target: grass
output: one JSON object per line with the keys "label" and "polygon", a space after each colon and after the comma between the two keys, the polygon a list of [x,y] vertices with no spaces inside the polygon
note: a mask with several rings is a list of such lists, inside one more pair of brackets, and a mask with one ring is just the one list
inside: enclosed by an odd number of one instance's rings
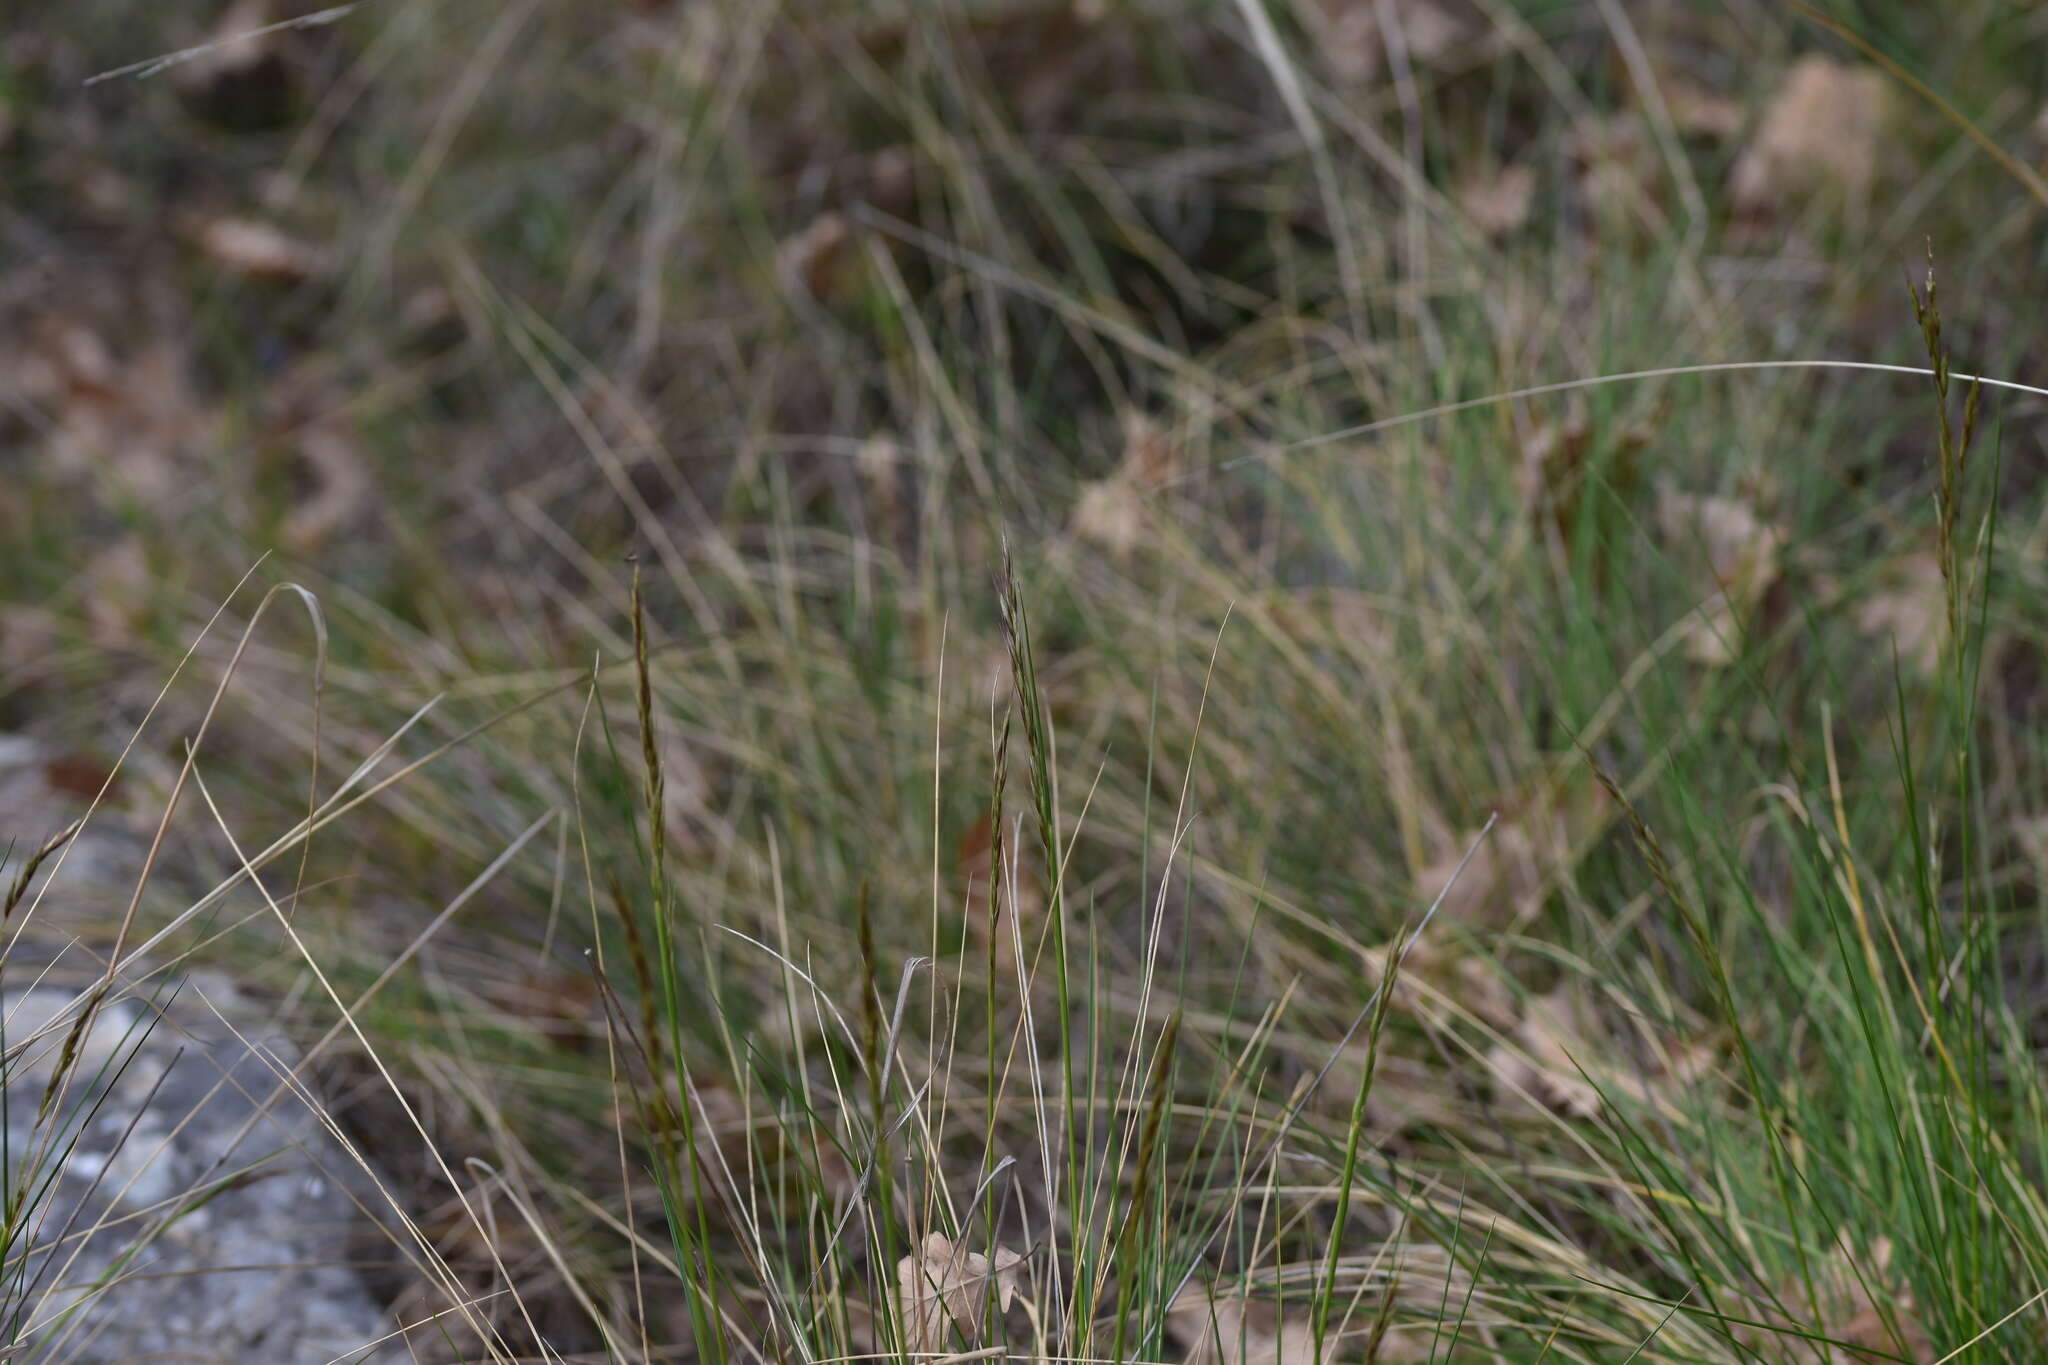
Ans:
{"label": "grass", "polygon": [[[2032,381],[2039,203],[1977,140],[2034,158],[2031,36],[1998,6],[1828,12],[1952,106],[1967,128],[1897,82],[1871,184],[1740,207],[1728,189],[1795,54],[1861,59],[1820,25],[1745,5],[1699,15],[1591,4],[1453,6],[1447,46],[1406,6],[947,6],[917,22],[875,6],[495,10],[394,0],[280,38],[294,111],[273,129],[223,132],[164,79],[76,82],[201,37],[112,2],[58,23],[0,76],[21,230],[76,244],[10,321],[29,356],[65,321],[103,338],[124,392],[160,343],[184,379],[126,406],[72,381],[15,397],[0,504],[1,648],[0,720],[121,761],[126,794],[96,820],[173,815],[131,939],[182,965],[222,960],[318,1043],[310,1078],[413,1229],[387,1277],[413,1353],[442,1359],[835,1360],[996,1352],[1071,1361],[2027,1361],[2037,1356],[2048,1225],[2040,1172],[2041,490],[2031,401],[1949,375]],[[283,284],[242,277],[165,222],[255,215],[324,248],[329,265]],[[1486,395],[1666,367],[1824,359],[1894,362],[1935,371],[1698,370],[1473,404]],[[1527,220],[1489,232],[1468,191],[1510,165],[1535,177]],[[1420,27],[1361,78],[1345,35],[1389,7]],[[108,947],[121,920],[51,893],[31,923]],[[288,580],[318,603],[311,627],[253,603]],[[1733,102],[1727,130],[1675,121],[1700,89]],[[16,832],[10,879],[76,811]]]}

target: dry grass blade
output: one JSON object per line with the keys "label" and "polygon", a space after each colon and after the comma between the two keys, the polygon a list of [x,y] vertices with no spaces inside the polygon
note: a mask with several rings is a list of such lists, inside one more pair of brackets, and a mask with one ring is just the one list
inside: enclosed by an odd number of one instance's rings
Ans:
{"label": "dry grass blade", "polygon": [[90,85],[125,77],[145,79],[184,63],[202,58],[222,48],[279,33],[333,24],[350,15],[371,0],[353,0],[349,3],[325,8],[245,31],[232,33],[161,56],[100,72],[87,78],[83,84]]}

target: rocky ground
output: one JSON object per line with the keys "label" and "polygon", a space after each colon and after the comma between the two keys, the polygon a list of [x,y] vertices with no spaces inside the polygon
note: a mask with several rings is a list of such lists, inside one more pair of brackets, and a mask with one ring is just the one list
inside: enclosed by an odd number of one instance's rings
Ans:
{"label": "rocky ground", "polygon": [[[30,1344],[27,1360],[120,1361],[153,1359],[219,1362],[398,1361],[406,1356],[358,1268],[391,1259],[393,1244],[381,1229],[395,1220],[375,1174],[331,1128],[299,1068],[304,1054],[276,1025],[275,1012],[218,971],[186,972],[160,956],[128,954],[86,1028],[79,1019],[107,982],[100,952],[68,929],[105,922],[96,909],[126,896],[141,873],[147,844],[127,811],[99,813],[27,884],[8,945],[0,1003],[6,1184],[12,1240],[4,1292],[9,1338]],[[56,753],[20,736],[0,736],[0,829],[36,830],[81,801],[51,779]]]}

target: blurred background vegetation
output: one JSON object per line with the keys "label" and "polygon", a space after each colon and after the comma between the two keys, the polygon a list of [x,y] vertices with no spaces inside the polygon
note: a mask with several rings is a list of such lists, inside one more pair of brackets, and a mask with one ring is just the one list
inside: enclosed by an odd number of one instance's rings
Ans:
{"label": "blurred background vegetation", "polygon": [[[413,953],[360,1021],[452,1169],[485,1161],[535,1212],[479,1235],[361,1052],[332,1055],[321,1091],[476,1293],[510,1281],[525,1303],[449,1353],[723,1351],[689,1306],[714,1301],[764,1354],[814,1359],[904,1346],[845,1305],[884,1303],[898,1253],[963,1215],[1001,1154],[1004,1243],[1031,1243],[1037,1348],[1073,1357],[1187,1358],[1185,1272],[1257,1289],[1228,1365],[1269,1365],[1321,1313],[1347,1359],[1681,1360],[1846,1360],[2038,1357],[2032,1317],[1997,1326],[2048,1274],[2038,1163],[2048,759],[2040,738],[2048,542],[2040,397],[1987,392],[1971,458],[1944,449],[1927,377],[1813,369],[1733,370],[1586,387],[1342,434],[1505,390],[1663,367],[1822,359],[1928,364],[1909,294],[1935,258],[1947,346],[1970,374],[2039,379],[2048,27],[2036,6],[1547,0],[926,0],[922,3],[404,0],[169,6],[94,0],[10,24],[0,51],[0,727],[50,739],[52,828],[98,791],[188,647],[194,660],[120,766],[102,818],[152,827],[263,584],[294,580],[318,596],[326,640],[279,606],[255,628],[200,757],[219,820],[261,849],[405,727],[372,776],[432,758],[274,863],[274,893],[346,998]],[[781,1182],[784,1204],[699,1220],[681,1186],[634,1174],[705,1148],[663,1139],[657,1095],[675,1088],[750,1184]],[[315,1031],[334,1016],[272,923],[190,936]],[[213,813],[185,800],[146,912],[160,924],[238,870]],[[1346,1030],[1489,817],[1496,820],[1410,958],[1355,1121],[1366,1048]],[[995,1043],[998,1031],[1124,1098],[1084,1125]],[[1145,1275],[1098,1302],[1075,1286],[1109,1275],[1117,1201],[1147,1210]],[[926,1116],[888,1195],[853,1187],[888,1112]],[[1030,614],[1036,683],[1020,687],[999,610],[1005,551]],[[1042,704],[1052,739],[1008,750],[1009,805],[991,796],[995,733]],[[1148,1068],[1174,1002],[1173,1122],[1146,1128]],[[423,943],[434,915],[548,810],[558,818]],[[49,908],[47,931],[109,944],[120,904]],[[856,1039],[868,1007],[890,1033],[892,1101]],[[629,591],[644,590],[650,708],[636,704]],[[1428,1294],[1373,1266],[1387,1246],[1426,1249]],[[1059,857],[1043,857],[1027,773],[1045,781]],[[836,1311],[785,1310],[833,1266]],[[394,1312],[441,1309],[394,1269]],[[775,952],[847,1013],[844,1036]],[[1131,1183],[1141,1138],[1171,1177]],[[1374,1193],[1333,1224],[1338,1179]],[[899,972],[935,961],[897,1019]]]}

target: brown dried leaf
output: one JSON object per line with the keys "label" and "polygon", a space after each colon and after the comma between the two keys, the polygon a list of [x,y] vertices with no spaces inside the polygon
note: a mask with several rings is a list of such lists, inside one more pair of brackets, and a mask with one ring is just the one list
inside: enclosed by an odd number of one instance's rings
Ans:
{"label": "brown dried leaf", "polygon": [[97,331],[70,317],[47,316],[36,329],[36,363],[26,380],[55,411],[45,448],[51,467],[67,476],[98,478],[107,476],[142,498],[168,498],[187,476],[182,466],[205,451],[218,430],[218,416],[199,402],[187,384],[184,353],[167,342],[149,343],[126,359],[118,356]]}
{"label": "brown dried leaf", "polygon": [[1584,1074],[1593,1070],[1574,996],[1563,987],[1531,1000],[1511,1042],[1498,1043],[1488,1054],[1488,1065],[1508,1096],[1524,1096],[1541,1106],[1579,1119],[1596,1115],[1601,1108],[1600,1092]]}
{"label": "brown dried leaf", "polygon": [[837,293],[844,280],[853,242],[850,226],[842,214],[829,210],[822,213],[803,229],[779,244],[776,254],[776,269],[786,286],[818,298],[827,298]]}
{"label": "brown dried leaf", "polygon": [[[1547,517],[1561,538],[1569,543],[1589,487],[1589,456],[1596,450],[1596,430],[1583,409],[1574,405],[1564,417],[1540,419],[1521,440],[1518,476],[1522,497],[1533,517]],[[1607,456],[1601,463],[1600,479],[1619,494],[1632,491],[1638,482],[1638,457],[1657,435],[1654,423],[1638,420],[1618,429],[1605,427]]]}
{"label": "brown dried leaf", "polygon": [[[1458,1131],[1470,1118],[1456,1090],[1442,1070],[1422,1061],[1388,1053],[1383,1039],[1381,1054],[1373,1064],[1372,1086],[1367,1097],[1365,1129],[1378,1140],[1428,1127]],[[1348,1121],[1363,1076],[1370,1049],[1365,1041],[1353,1041],[1334,1057],[1310,1103],[1321,1114]]]}
{"label": "brown dried leaf", "polygon": [[1459,205],[1478,231],[1490,239],[1500,240],[1519,230],[1528,221],[1536,187],[1536,175],[1530,167],[1518,163],[1502,167],[1490,174],[1480,174],[1469,178],[1460,186],[1457,196]]}
{"label": "brown dried leaf", "polygon": [[[1465,848],[1450,850],[1416,874],[1418,898],[1434,904],[1441,898],[1441,914],[1471,927],[1494,927],[1529,910],[1531,898],[1541,893],[1543,880],[1533,840],[1515,823],[1502,823],[1465,859]],[[1476,830],[1467,836],[1466,848],[1477,835]]]}
{"label": "brown dried leaf", "polygon": [[1144,497],[1130,480],[1120,475],[1084,484],[1069,524],[1069,532],[1079,540],[1099,547],[1118,559],[1127,559],[1137,547],[1144,529],[1146,512]]}
{"label": "brown dried leaf", "polygon": [[[1434,1014],[1448,1006],[1467,1013],[1496,1028],[1511,1028],[1518,1014],[1515,998],[1500,974],[1483,960],[1460,953],[1442,937],[1423,936],[1407,949],[1394,984],[1392,1007],[1417,1015]],[[1399,946],[1400,941],[1366,949],[1363,954],[1366,979],[1377,987]]]}
{"label": "brown dried leaf", "polygon": [[1939,561],[1933,553],[1919,552],[1904,557],[1889,567],[1887,587],[1864,598],[1856,607],[1854,618],[1859,631],[1892,643],[1903,666],[1929,677],[1938,673],[1947,632],[1947,592]]}
{"label": "brown dried leaf", "polygon": [[56,374],[52,389],[62,388],[111,395],[118,383],[118,367],[113,353],[99,334],[78,320],[59,315],[43,318],[37,330],[43,358],[48,361]]}
{"label": "brown dried leaf", "polygon": [[987,1256],[956,1245],[942,1233],[932,1232],[926,1237],[919,1254],[902,1258],[898,1263],[897,1305],[904,1334],[904,1349],[916,1355],[948,1351],[955,1330],[972,1346],[980,1342],[993,1278],[998,1311],[1006,1311],[1022,1287],[1023,1257],[1007,1248],[997,1247],[993,1269]]}
{"label": "brown dried leaf", "polygon": [[325,252],[287,233],[272,222],[253,218],[223,215],[203,221],[192,232],[193,241],[204,254],[230,273],[260,282],[284,284],[298,283],[321,274],[325,268]]}
{"label": "brown dried leaf", "polygon": [[274,22],[271,0],[235,0],[223,12],[197,53],[170,68],[172,84],[185,93],[204,92],[223,78],[252,70],[270,58],[276,44],[275,36],[257,32]]}
{"label": "brown dried leaf", "polygon": [[478,973],[472,987],[479,996],[522,1026],[580,1054],[593,1050],[605,1027],[604,1002],[595,975],[530,965],[498,973]]}
{"label": "brown dried leaf", "polygon": [[1787,536],[1782,528],[1761,518],[1749,503],[1731,498],[1692,495],[1665,488],[1659,495],[1657,513],[1660,529],[1682,561],[1690,559],[1708,583],[1702,585],[1700,605],[1686,623],[1685,653],[1694,661],[1711,667],[1732,663],[1740,646],[1741,629],[1780,574],[1780,558]]}
{"label": "brown dried leaf", "polygon": [[601,440],[616,451],[641,453],[661,450],[660,431],[649,404],[644,397],[602,375],[597,375],[578,385],[574,392],[575,401],[588,415]]}
{"label": "brown dried leaf", "polygon": [[1519,482],[1523,499],[1532,511],[1563,501],[1569,485],[1582,467],[1592,436],[1592,426],[1582,412],[1575,412],[1565,419],[1539,419],[1519,443]]}
{"label": "brown dried leaf", "polygon": [[1867,196],[1876,172],[1889,93],[1884,74],[1872,67],[1850,67],[1818,54],[1809,54],[1796,61],[1774,93],[1752,140],[1736,161],[1729,185],[1737,210],[1763,214],[1819,191],[1834,194],[1855,203]]}
{"label": "brown dried leaf", "polygon": [[2009,826],[2009,834],[2021,855],[2034,864],[2040,884],[2048,884],[2048,814],[2038,814],[2014,819]]}
{"label": "brown dried leaf", "polygon": [[[1792,1365],[1871,1365],[1900,1360],[1929,1365],[1937,1358],[1930,1339],[1919,1321],[1913,1294],[1891,1270],[1892,1243],[1882,1236],[1870,1242],[1866,1255],[1857,1256],[1844,1233],[1825,1257],[1816,1258],[1812,1273],[1813,1297],[1809,1300],[1805,1276],[1790,1275],[1778,1284],[1773,1300],[1759,1306],[1763,1327],[1739,1327],[1738,1339],[1761,1352],[1767,1360]],[[1778,1304],[1804,1311],[1804,1322],[1787,1317]]]}
{"label": "brown dried leaf", "polygon": [[316,422],[299,433],[299,453],[318,481],[313,493],[289,512],[279,534],[284,545],[295,554],[309,554],[319,549],[333,533],[361,514],[372,502],[374,484],[369,466],[350,434],[334,422]]}
{"label": "brown dried leaf", "polygon": [[1674,125],[1681,131],[1718,139],[1728,139],[1740,132],[1745,116],[1743,106],[1733,99],[1717,93],[1682,76],[1666,75],[1660,82],[1660,89]]}
{"label": "brown dried leaf", "polygon": [[723,828],[723,822],[714,805],[715,794],[711,775],[699,755],[699,749],[669,727],[657,732],[663,776],[662,806],[664,827],[673,848],[686,860],[702,856]]}
{"label": "brown dried leaf", "polygon": [[[1347,82],[1366,82],[1380,77],[1387,65],[1389,38],[1382,29],[1379,0],[1320,0],[1318,7],[1323,23],[1323,52],[1333,74]],[[1433,0],[1401,0],[1390,8],[1401,27],[1400,37],[1411,63],[1424,68],[1440,64],[1470,33],[1463,18]]]}
{"label": "brown dried leaf", "polygon": [[1582,122],[1571,133],[1567,143],[1577,169],[1579,190],[1602,234],[1628,236],[1640,230],[1659,232],[1669,226],[1658,200],[1660,181],[1657,157],[1638,115],[1623,112],[1610,117]]}
{"label": "brown dried leaf", "polygon": [[992,857],[994,823],[992,812],[984,811],[956,843],[955,865],[963,883],[963,898],[971,913],[975,906],[984,902],[988,892],[988,879]]}
{"label": "brown dried leaf", "polygon": [[237,0],[227,7],[196,54],[170,68],[172,86],[194,113],[227,127],[244,130],[275,127],[289,118],[298,102],[298,83],[285,54],[285,34],[260,32],[277,18],[271,0]]}
{"label": "brown dried leaf", "polygon": [[1167,1330],[1184,1349],[1184,1365],[1314,1365],[1313,1326],[1300,1315],[1285,1318],[1276,1306],[1266,1301],[1251,1302],[1243,1292],[1218,1294],[1203,1286],[1190,1283],[1168,1308]]}
{"label": "brown dried leaf", "polygon": [[44,783],[53,791],[88,801],[96,800],[105,792],[110,799],[118,799],[117,776],[109,766],[98,758],[78,752],[68,752],[50,756],[43,762]]}
{"label": "brown dried leaf", "polygon": [[1147,413],[1137,409],[1127,409],[1121,414],[1120,427],[1123,443],[1120,473],[1141,489],[1153,492],[1171,482],[1180,472],[1180,450],[1168,431]]}
{"label": "brown dried leaf", "polygon": [[50,665],[59,640],[59,621],[55,614],[43,608],[26,606],[0,606],[0,674],[9,675],[41,668]]}
{"label": "brown dried leaf", "polygon": [[988,916],[989,879],[992,850],[992,821],[986,811],[957,843],[955,865],[962,882],[962,903],[971,950],[977,963],[986,961],[992,926],[998,983],[1005,989],[1018,981],[1018,945],[1020,941],[1027,969],[1039,945],[1045,923],[1048,897],[1032,862],[1011,859],[999,891],[1000,917],[993,927]]}
{"label": "brown dried leaf", "polygon": [[82,599],[90,639],[102,648],[119,648],[134,643],[137,626],[147,617],[154,583],[141,537],[131,534],[95,555],[84,568]]}
{"label": "brown dried leaf", "polygon": [[[1440,912],[1472,928],[1496,928],[1534,915],[1551,887],[1568,875],[1574,850],[1604,825],[1610,810],[1605,790],[1582,774],[1565,783],[1543,778],[1500,802],[1493,830],[1483,841],[1473,829],[1442,849],[1441,856],[1415,874],[1417,896],[1427,904],[1444,895]],[[1455,871],[1469,849],[1472,853],[1461,874]]]}
{"label": "brown dried leaf", "polygon": [[1698,1086],[1710,1073],[1717,1050],[1703,1039],[1677,1044],[1659,1041],[1646,1065],[1624,1058],[1581,994],[1563,985],[1528,1001],[1521,1020],[1508,1039],[1491,1049],[1486,1060],[1504,1098],[1526,1098],[1543,1108],[1575,1118],[1590,1118],[1601,1110],[1603,1093],[1622,1095],[1649,1107],[1670,1108],[1680,1095]]}
{"label": "brown dried leaf", "polygon": [[918,160],[914,146],[898,143],[878,149],[868,157],[866,165],[865,197],[868,203],[894,216],[904,216],[913,209],[916,197]]}
{"label": "brown dried leaf", "polygon": [[1128,558],[1139,545],[1146,529],[1148,495],[1171,483],[1180,471],[1180,452],[1170,433],[1143,411],[1128,409],[1120,416],[1121,454],[1116,471],[1106,479],[1084,483],[1067,528],[1076,539],[1097,546],[1119,560]]}

